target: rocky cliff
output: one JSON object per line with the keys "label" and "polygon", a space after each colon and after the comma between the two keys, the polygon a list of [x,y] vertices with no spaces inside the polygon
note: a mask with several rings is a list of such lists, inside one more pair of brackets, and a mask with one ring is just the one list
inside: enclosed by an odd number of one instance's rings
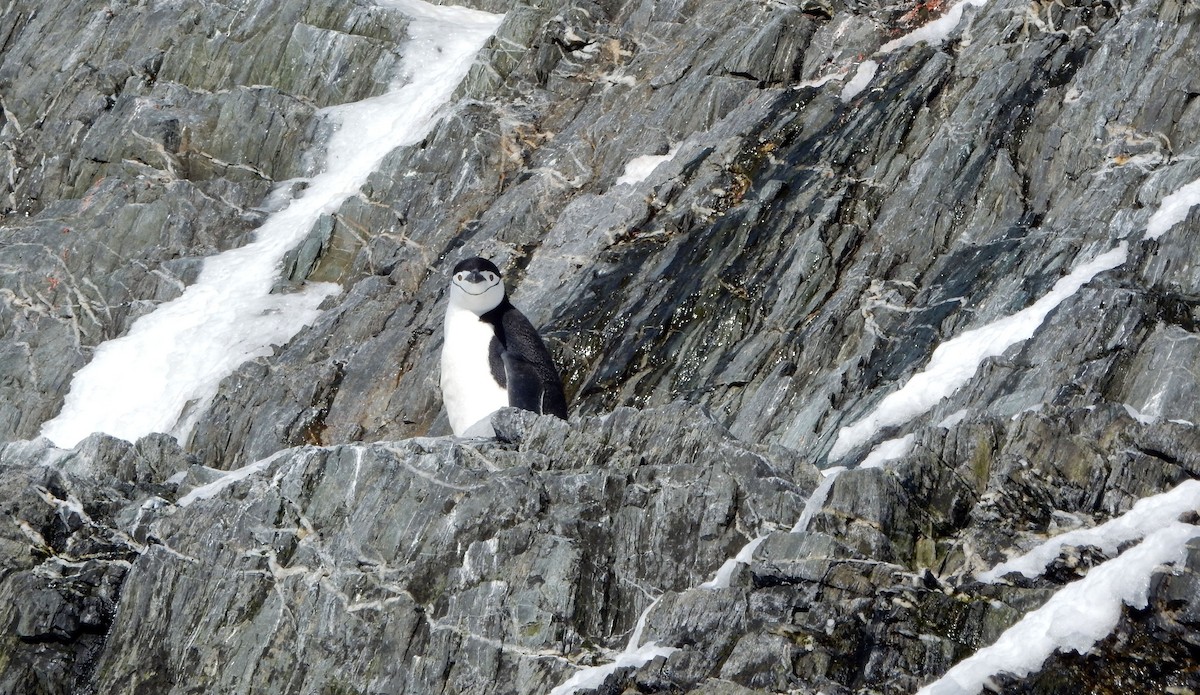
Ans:
{"label": "rocky cliff", "polygon": [[[1200,228],[1200,7],[1176,0],[848,2],[820,0],[547,0],[463,3],[503,16],[427,135],[386,151],[363,185],[299,236],[273,281],[273,297],[326,288],[320,310],[285,342],[221,377],[215,395],[168,415],[181,426],[128,441],[97,433],[66,449],[39,436],[97,350],[194,286],[209,257],[250,243],[273,215],[302,199],[327,162],[338,105],[364,102],[412,79],[413,3],[388,0],[245,0],[230,2],[12,0],[0,21],[0,473],[5,521],[0,522],[0,693],[827,693],[1152,693],[1200,691],[1200,405],[1200,266],[1192,237]],[[560,362],[572,407],[569,423],[502,410],[495,440],[454,440],[440,411],[436,369],[446,276],[460,257],[490,256]]]}

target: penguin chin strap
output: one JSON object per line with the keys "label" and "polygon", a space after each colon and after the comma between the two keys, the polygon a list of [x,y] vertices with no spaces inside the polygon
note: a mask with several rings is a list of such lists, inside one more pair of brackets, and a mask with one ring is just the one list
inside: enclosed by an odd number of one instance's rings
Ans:
{"label": "penguin chin strap", "polygon": [[499,281],[496,282],[489,285],[478,292],[472,292],[465,286],[456,281],[452,283],[465,293],[474,296],[480,296],[499,284]]}

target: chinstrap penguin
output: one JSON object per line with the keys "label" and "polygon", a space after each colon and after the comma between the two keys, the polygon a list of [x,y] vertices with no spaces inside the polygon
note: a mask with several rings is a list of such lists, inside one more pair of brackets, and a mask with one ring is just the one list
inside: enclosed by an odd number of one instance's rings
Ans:
{"label": "chinstrap penguin", "polygon": [[457,264],[453,270],[444,325],[444,340],[441,358],[441,390],[451,426],[456,436],[494,436],[489,416],[501,407],[510,406],[567,419],[567,406],[559,375],[550,354],[536,330],[524,315],[509,302],[499,270],[491,261],[473,256]]}

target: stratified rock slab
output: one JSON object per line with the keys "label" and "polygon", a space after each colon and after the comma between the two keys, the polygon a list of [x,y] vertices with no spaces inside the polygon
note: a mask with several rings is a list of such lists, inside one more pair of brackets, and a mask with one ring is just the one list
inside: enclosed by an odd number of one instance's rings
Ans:
{"label": "stratified rock slab", "polygon": [[729,436],[699,409],[678,407],[645,413],[626,409],[571,425],[515,412],[503,414],[504,442],[447,438],[293,450],[189,491],[175,505],[158,509],[146,530],[150,545],[131,567],[116,621],[96,671],[100,692],[211,690],[215,692],[320,692],[330,689],[395,693],[456,692],[532,692],[549,690],[573,671],[570,660],[596,645],[619,646],[654,595],[699,584],[749,539],[797,515],[817,476],[814,469],[756,451]]}

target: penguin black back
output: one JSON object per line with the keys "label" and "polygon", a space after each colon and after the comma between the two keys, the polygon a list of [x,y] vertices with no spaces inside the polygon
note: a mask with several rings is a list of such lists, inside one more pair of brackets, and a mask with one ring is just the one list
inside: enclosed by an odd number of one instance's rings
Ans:
{"label": "penguin black back", "polygon": [[489,347],[489,366],[496,381],[508,390],[510,406],[567,419],[567,404],[560,377],[549,352],[534,326],[505,296],[498,306],[479,318],[492,325],[495,334]]}

